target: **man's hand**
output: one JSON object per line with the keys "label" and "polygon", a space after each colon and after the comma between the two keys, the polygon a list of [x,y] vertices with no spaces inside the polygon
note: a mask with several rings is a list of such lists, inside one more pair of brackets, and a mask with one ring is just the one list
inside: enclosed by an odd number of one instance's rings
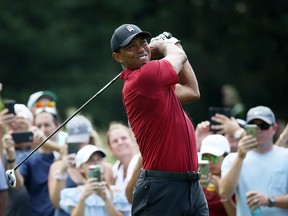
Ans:
{"label": "man's hand", "polygon": [[172,34],[168,32],[164,32],[151,39],[149,46],[151,51],[151,59],[159,59],[164,57],[163,53],[160,51],[160,47],[164,45],[162,44],[176,44],[181,47],[181,42],[177,39],[174,37],[172,37]]}
{"label": "man's hand", "polygon": [[152,42],[156,40],[163,40],[163,41],[175,44],[177,43],[181,43],[181,41],[174,37],[172,35],[170,32],[164,32],[155,37],[151,39],[151,43]]}
{"label": "man's hand", "polygon": [[257,147],[258,143],[257,144],[257,140],[256,138],[251,136],[252,135],[247,135],[243,136],[239,141],[238,146],[238,154],[240,158],[245,158],[248,151],[249,151]]}

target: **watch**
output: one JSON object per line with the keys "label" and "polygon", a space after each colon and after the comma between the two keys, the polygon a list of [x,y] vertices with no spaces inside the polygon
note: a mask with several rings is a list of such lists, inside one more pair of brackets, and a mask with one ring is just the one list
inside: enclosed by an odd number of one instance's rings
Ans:
{"label": "watch", "polygon": [[274,207],[275,205],[275,197],[273,196],[269,196],[268,199],[268,207]]}
{"label": "watch", "polygon": [[241,128],[237,130],[236,130],[233,135],[234,139],[238,140],[242,137],[245,132],[246,131],[242,128]]}

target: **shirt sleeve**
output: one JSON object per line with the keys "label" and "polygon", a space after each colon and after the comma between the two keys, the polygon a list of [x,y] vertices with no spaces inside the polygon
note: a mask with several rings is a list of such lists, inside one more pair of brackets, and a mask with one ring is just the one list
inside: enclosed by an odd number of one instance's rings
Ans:
{"label": "shirt sleeve", "polygon": [[237,153],[231,153],[227,155],[224,159],[221,166],[221,175],[222,177],[226,175],[230,168],[237,155]]}
{"label": "shirt sleeve", "polygon": [[0,190],[4,190],[8,189],[8,186],[4,170],[4,167],[3,166],[1,156],[0,159]]}

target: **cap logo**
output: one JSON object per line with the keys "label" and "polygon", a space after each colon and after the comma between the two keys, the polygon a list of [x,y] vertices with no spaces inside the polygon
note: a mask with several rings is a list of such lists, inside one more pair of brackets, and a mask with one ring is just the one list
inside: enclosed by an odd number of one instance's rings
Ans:
{"label": "cap logo", "polygon": [[131,26],[127,26],[126,29],[130,32],[134,31],[134,28]]}

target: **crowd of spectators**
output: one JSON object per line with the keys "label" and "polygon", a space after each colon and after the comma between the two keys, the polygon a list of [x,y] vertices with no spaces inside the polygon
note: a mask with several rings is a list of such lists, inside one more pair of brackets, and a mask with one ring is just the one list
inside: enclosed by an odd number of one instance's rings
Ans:
{"label": "crowd of spectators", "polygon": [[[5,171],[11,169],[30,153],[35,147],[49,136],[61,123],[61,119],[57,111],[57,95],[48,89],[31,94],[27,101],[27,105],[15,103],[14,108],[14,113],[10,113],[7,108],[1,106],[0,117],[0,215],[17,216],[29,215],[33,216],[90,215],[131,215],[131,204],[133,197],[133,190],[142,166],[142,159],[134,136],[130,127],[120,122],[111,122],[106,133],[106,140],[101,139],[96,128],[86,116],[78,114],[53,136],[15,171],[16,187],[11,189],[6,180]],[[219,113],[195,126],[198,152],[198,162],[208,164],[208,175],[202,175],[200,182],[206,197],[210,216],[252,215],[256,212],[266,215],[288,215],[288,140],[288,125],[279,132],[277,121],[273,111],[268,106],[258,106],[250,108],[248,112],[244,112],[244,106],[236,95],[235,103],[225,101],[225,106],[231,105],[232,112],[231,116]],[[20,132],[32,132],[32,138],[25,140],[16,140],[13,134]],[[256,136],[247,133],[245,126],[251,124],[256,125]],[[235,93],[231,86],[226,85],[222,90],[226,97]],[[107,160],[107,153],[115,158],[115,164]],[[96,171],[95,164],[100,170],[100,177],[93,175]],[[105,141],[108,148],[102,148]],[[276,132],[281,135],[275,139]]]}

